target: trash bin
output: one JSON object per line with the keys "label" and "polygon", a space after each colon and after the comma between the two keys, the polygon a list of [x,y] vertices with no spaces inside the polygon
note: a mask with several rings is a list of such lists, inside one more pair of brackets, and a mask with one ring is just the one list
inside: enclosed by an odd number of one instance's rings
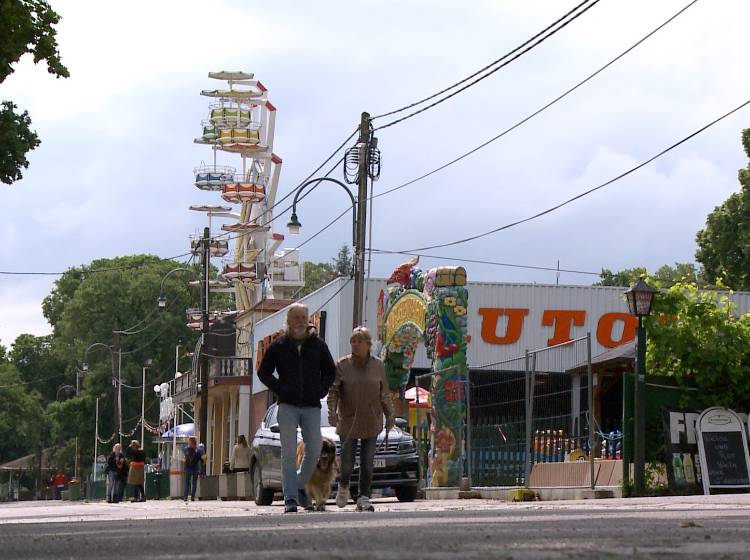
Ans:
{"label": "trash bin", "polygon": [[76,480],[71,480],[68,485],[68,496],[71,501],[79,501],[81,498],[81,491],[80,482]]}

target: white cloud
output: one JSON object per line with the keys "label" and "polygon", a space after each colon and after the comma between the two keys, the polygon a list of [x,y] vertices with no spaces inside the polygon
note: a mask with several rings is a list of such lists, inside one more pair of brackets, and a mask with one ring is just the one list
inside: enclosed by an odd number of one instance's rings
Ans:
{"label": "white cloud", "polygon": [[[268,4],[229,2],[133,3],[116,7],[90,1],[53,3],[62,16],[59,47],[72,78],[58,81],[26,59],[3,85],[3,96],[28,109],[44,144],[30,154],[31,166],[20,183],[0,190],[1,269],[11,270],[60,270],[101,257],[144,252],[168,256],[186,251],[189,234],[204,226],[202,217],[187,210],[189,204],[216,202],[216,197],[192,187],[191,168],[212,157],[208,149],[193,144],[210,100],[198,93],[217,84],[206,77],[210,70],[239,69],[255,72],[268,88],[278,111],[275,151],[285,159],[279,193],[284,195],[353,130],[363,109],[375,114],[426,96],[502,55],[559,16],[568,7],[551,0],[521,3],[475,2],[469,7],[449,2],[385,2],[365,4],[324,1],[309,4],[281,1]],[[374,246],[391,250],[426,245],[470,235],[526,216],[612,177],[715,118],[750,92],[750,77],[736,48],[744,42],[750,4],[736,0],[720,4],[701,2],[604,73],[548,111],[457,165],[375,202]],[[595,271],[692,259],[695,235],[712,208],[737,189],[736,170],[748,164],[738,136],[750,121],[750,108],[701,135],[637,174],[551,215],[474,243],[438,250],[437,254],[548,266],[560,265]],[[685,0],[603,2],[534,51],[464,93],[400,125],[377,132],[384,163],[376,193],[426,172],[507,128],[578,81],[682,7]],[[2,324],[15,333],[44,320],[37,308],[54,281],[48,277],[11,297],[5,282],[2,302],[22,307]],[[299,206],[304,239],[346,207],[346,197],[335,188],[322,187]],[[303,248],[303,258],[327,261],[350,236],[349,215]],[[467,264],[471,278],[551,282],[554,273]],[[404,258],[379,256],[373,259],[373,275],[383,275]],[[562,275],[562,281],[590,283],[590,276]]]}

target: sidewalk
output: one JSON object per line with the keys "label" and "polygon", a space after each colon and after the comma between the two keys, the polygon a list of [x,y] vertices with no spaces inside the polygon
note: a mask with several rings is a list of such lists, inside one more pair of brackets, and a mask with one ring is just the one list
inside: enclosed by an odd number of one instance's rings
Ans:
{"label": "sidewalk", "polygon": [[[580,512],[589,515],[593,512],[613,513],[618,512],[624,516],[634,515],[642,517],[656,516],[680,519],[699,514],[704,517],[723,515],[750,516],[750,494],[724,494],[726,495],[589,500],[510,503],[482,499],[462,500],[422,500],[410,503],[401,503],[392,498],[374,500],[376,511],[405,513],[411,512],[496,511],[500,514],[534,511],[543,512]],[[71,502],[55,501],[0,503],[0,524],[174,519],[269,516],[283,515],[282,502],[277,502],[271,506],[256,506],[253,502],[233,501],[199,501],[186,503],[180,500],[154,500],[141,503]],[[325,513],[298,513],[302,516],[320,516],[354,512],[353,503],[341,510],[331,503]]]}

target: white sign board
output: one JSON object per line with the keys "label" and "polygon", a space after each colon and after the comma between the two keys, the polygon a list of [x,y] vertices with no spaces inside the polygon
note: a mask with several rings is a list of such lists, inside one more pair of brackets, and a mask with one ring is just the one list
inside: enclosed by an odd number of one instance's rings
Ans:
{"label": "white sign board", "polygon": [[737,414],[730,410],[718,407],[712,407],[702,412],[696,424],[704,494],[710,494],[710,488],[743,489],[750,489],[750,457],[748,450],[746,427]]}

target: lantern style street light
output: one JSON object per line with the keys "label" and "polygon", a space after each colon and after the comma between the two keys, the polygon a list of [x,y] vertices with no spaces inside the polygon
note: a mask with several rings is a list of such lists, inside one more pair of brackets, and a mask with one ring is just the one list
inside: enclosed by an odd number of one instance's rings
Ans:
{"label": "lantern style street light", "polygon": [[298,188],[293,199],[292,212],[287,228],[290,234],[298,234],[301,227],[296,211],[296,206],[303,191],[310,185],[315,184],[308,190],[313,191],[321,182],[330,182],[338,185],[344,189],[351,200],[352,208],[352,244],[354,248],[354,278],[355,282],[354,291],[353,318],[353,328],[362,324],[362,312],[364,285],[364,250],[364,235],[358,236],[357,232],[362,229],[358,227],[363,216],[359,216],[357,201],[349,188],[342,182],[336,179],[328,177],[320,177],[308,180]]}
{"label": "lantern style street light", "polygon": [[[643,495],[645,487],[645,382],[646,335],[643,323],[643,317],[650,315],[654,298],[657,291],[640,278],[636,285],[625,292],[629,312],[638,318],[636,353],[636,377],[634,387],[634,424],[633,451],[634,473],[633,482],[635,495]],[[625,469],[629,468],[626,464]]]}

